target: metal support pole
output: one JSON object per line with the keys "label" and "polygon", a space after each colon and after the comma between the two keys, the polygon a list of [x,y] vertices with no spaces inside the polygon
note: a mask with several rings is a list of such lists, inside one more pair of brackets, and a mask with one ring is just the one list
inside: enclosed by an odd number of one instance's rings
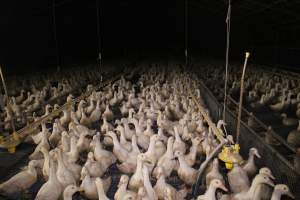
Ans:
{"label": "metal support pole", "polygon": [[231,10],[231,0],[229,0],[229,2],[227,14],[226,23],[227,27],[226,50],[226,56],[225,73],[225,77],[224,96],[223,114],[223,120],[226,124],[226,111],[227,95],[227,91],[228,73],[228,67],[229,57],[230,39],[230,28]]}
{"label": "metal support pole", "polygon": [[55,1],[56,0],[53,0],[52,14],[53,26],[53,31],[55,43],[56,58],[57,70],[59,73],[60,69],[60,59],[59,50],[58,41],[57,34],[56,19],[56,11],[55,6],[56,8]]}
{"label": "metal support pole", "polygon": [[244,83],[245,70],[246,70],[248,58],[249,58],[250,54],[249,52],[246,52],[244,64],[242,74],[241,81],[240,92],[240,96],[238,112],[237,130],[237,135],[236,142],[239,143],[240,129],[241,116],[242,110],[243,99]]}
{"label": "metal support pole", "polygon": [[99,0],[96,0],[96,9],[97,25],[97,29],[98,45],[98,63],[100,71],[101,74],[102,61],[101,46],[101,38],[100,23],[100,9]]}
{"label": "metal support pole", "polygon": [[[8,107],[9,112],[12,111],[10,103],[8,94],[7,89],[7,88],[4,77],[2,70],[2,66],[0,64],[0,74],[2,82],[6,97],[7,105],[7,109]],[[15,128],[13,116],[11,120],[10,120],[13,131],[14,132],[15,132]]]}
{"label": "metal support pole", "polygon": [[188,65],[188,23],[187,25],[188,21],[188,0],[185,0],[185,65],[187,69]]}

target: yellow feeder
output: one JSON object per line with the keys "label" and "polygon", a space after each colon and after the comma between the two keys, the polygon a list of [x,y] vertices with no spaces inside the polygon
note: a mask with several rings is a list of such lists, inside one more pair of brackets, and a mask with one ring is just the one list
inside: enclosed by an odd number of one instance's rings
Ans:
{"label": "yellow feeder", "polygon": [[225,164],[226,169],[231,170],[233,167],[233,163],[241,163],[243,160],[239,153],[240,148],[239,144],[234,144],[234,145],[224,146],[221,152],[218,156],[220,160],[222,160]]}
{"label": "yellow feeder", "polygon": [[16,149],[16,148],[21,142],[19,135],[15,132],[13,134],[6,139],[5,140],[2,136],[2,138],[0,138],[0,148],[5,148],[11,153],[15,153]]}

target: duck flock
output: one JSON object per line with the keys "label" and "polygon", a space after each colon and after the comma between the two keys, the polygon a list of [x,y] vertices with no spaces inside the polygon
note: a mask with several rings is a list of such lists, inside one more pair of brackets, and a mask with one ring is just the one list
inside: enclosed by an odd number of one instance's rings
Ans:
{"label": "duck flock", "polygon": [[[38,184],[38,188],[29,199],[42,200],[53,200],[62,199],[66,200],[77,199],[105,200],[109,199],[122,200],[181,200],[185,199],[212,200],[218,199],[229,200],[279,199],[283,196],[294,198],[288,186],[284,184],[274,184],[275,180],[269,167],[256,168],[255,159],[262,157],[256,148],[249,149],[249,155],[248,159],[234,165],[231,171],[226,170],[223,163],[215,156],[201,175],[201,184],[200,195],[195,197],[191,195],[199,174],[198,168],[214,151],[220,143],[201,114],[195,102],[188,91],[194,91],[196,100],[205,108],[204,102],[198,89],[199,79],[196,75],[184,71],[180,68],[173,66],[169,68],[159,66],[144,68],[144,72],[137,76],[136,80],[130,79],[123,76],[118,80],[104,88],[92,91],[90,95],[75,105],[66,108],[61,115],[46,123],[41,124],[41,129],[37,134],[28,136],[27,140],[36,145],[34,151],[28,156],[28,164],[19,172],[0,184],[0,195],[12,198],[25,193]],[[217,127],[221,133],[220,121]],[[87,89],[92,90],[92,86]],[[69,92],[71,88],[64,92]]]}
{"label": "duck flock", "polygon": [[[281,142],[274,138],[272,132],[279,135],[290,146],[295,149],[295,154],[293,155],[294,165],[296,169],[300,169],[300,95],[299,78],[293,76],[289,76],[277,73],[273,73],[265,69],[251,65],[247,70],[245,80],[245,101],[244,105],[250,113],[248,120],[246,118],[247,125],[257,132],[261,131],[262,127],[253,118],[253,116],[258,117],[261,121],[267,125],[262,134],[266,143],[276,148],[281,145]],[[223,83],[216,80],[224,79],[224,71],[222,67],[218,67],[222,65],[215,65],[216,67],[208,66],[201,69],[209,75],[204,78],[206,84],[213,92],[222,103],[225,95],[222,91],[224,87]],[[235,66],[230,69],[228,80],[228,94],[238,102],[240,87],[240,67]]]}
{"label": "duck flock", "polygon": [[[65,97],[69,95],[66,101],[70,101],[73,97],[70,93],[76,93],[81,91],[83,85],[87,85],[99,81],[103,77],[110,76],[115,68],[110,66],[104,66],[105,73],[96,73],[100,70],[93,66],[88,66],[81,68],[73,67],[72,70],[62,71],[60,73],[52,72],[48,72],[44,74],[33,74],[29,76],[24,76],[20,77],[16,76],[9,76],[8,78],[7,87],[10,98],[9,99],[10,106],[7,106],[7,100],[4,94],[0,93],[0,110],[2,111],[0,115],[0,128],[1,132],[8,133],[14,131],[11,122],[13,120],[17,130],[25,126],[38,117],[46,116],[54,109],[58,109],[65,101]],[[55,105],[51,106],[54,101]]]}

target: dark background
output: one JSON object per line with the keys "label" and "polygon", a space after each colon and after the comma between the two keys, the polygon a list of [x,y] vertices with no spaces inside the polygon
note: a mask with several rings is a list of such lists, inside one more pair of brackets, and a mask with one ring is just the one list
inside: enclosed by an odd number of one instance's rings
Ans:
{"label": "dark background", "polygon": [[[134,55],[140,58],[155,55],[165,56],[172,55],[183,59],[185,44],[185,0],[153,0],[149,1],[135,0],[111,0],[103,1],[99,0],[100,18],[101,47],[104,61]],[[230,53],[231,61],[242,61],[244,53],[247,49],[252,52],[251,62],[265,64],[275,67],[291,68],[297,71],[300,55],[300,41],[298,36],[300,32],[300,1],[272,0],[232,0],[231,46]],[[48,0],[3,0],[0,4],[0,21],[1,25],[0,38],[0,62],[6,71],[10,73],[19,73],[32,70],[41,71],[46,68],[56,68],[57,63],[53,30],[53,0]],[[96,4],[96,0],[56,0],[55,5],[57,36],[61,67],[67,67],[71,65],[97,61],[98,47]],[[227,10],[228,1],[220,0],[188,0],[188,48],[190,53],[198,57],[218,59],[222,61],[225,57],[226,27],[225,21]]]}

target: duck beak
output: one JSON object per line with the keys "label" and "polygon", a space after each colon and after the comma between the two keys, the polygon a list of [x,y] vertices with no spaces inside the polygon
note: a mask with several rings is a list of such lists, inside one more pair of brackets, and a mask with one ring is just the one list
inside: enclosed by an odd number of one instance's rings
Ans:
{"label": "duck beak", "polygon": [[220,187],[220,189],[221,189],[226,192],[228,192],[228,190],[224,185],[223,183]]}
{"label": "duck beak", "polygon": [[277,179],[271,174],[269,174],[269,178],[273,180]]}
{"label": "duck beak", "polygon": [[255,150],[255,155],[259,158],[261,158],[260,154],[256,151]]}
{"label": "duck beak", "polygon": [[78,190],[80,193],[84,192],[84,189],[81,187],[79,187]]}
{"label": "duck beak", "polygon": [[274,183],[270,180],[271,181],[266,182],[266,184],[272,187],[275,187]]}
{"label": "duck beak", "polygon": [[295,196],[289,191],[286,195],[293,199],[295,199]]}

